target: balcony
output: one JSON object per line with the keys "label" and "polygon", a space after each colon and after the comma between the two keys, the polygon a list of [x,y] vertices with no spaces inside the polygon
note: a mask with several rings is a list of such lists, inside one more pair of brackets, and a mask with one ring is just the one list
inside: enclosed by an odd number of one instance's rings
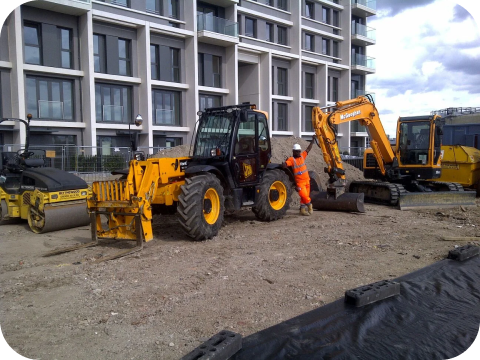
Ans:
{"label": "balcony", "polygon": [[376,72],[375,59],[361,54],[356,54],[352,55],[351,64],[352,62],[351,70],[352,68],[352,73],[364,75],[372,74]]}
{"label": "balcony", "polygon": [[352,15],[354,15],[362,17],[366,17],[376,15],[376,0],[351,0],[352,8]]}
{"label": "balcony", "polygon": [[41,1],[32,1],[28,3],[28,6],[44,9],[56,12],[61,13],[72,15],[81,15],[91,10],[92,6],[91,0],[45,0]]}
{"label": "balcony", "polygon": [[353,45],[363,46],[374,45],[376,42],[376,29],[357,23],[353,23],[351,31],[352,34],[351,41]]}
{"label": "balcony", "polygon": [[227,46],[238,44],[239,41],[238,36],[238,23],[236,22],[214,16],[211,13],[207,14],[197,14],[197,33],[199,41],[216,45]]}

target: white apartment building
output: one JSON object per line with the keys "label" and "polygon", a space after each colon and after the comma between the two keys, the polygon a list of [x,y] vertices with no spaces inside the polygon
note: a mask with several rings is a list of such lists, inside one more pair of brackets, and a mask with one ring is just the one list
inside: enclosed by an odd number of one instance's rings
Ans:
{"label": "white apartment building", "polygon": [[[372,0],[48,0],[30,2],[19,7],[10,14],[3,25],[0,37],[0,116],[26,119],[28,112],[34,116],[31,122],[31,145],[67,145],[102,147],[130,146],[129,131],[136,132],[139,146],[144,148],[167,147],[190,143],[195,127],[198,110],[208,107],[249,102],[268,112],[272,136],[312,136],[311,111],[313,106],[324,107],[338,100],[345,100],[365,93],[367,75],[375,72],[374,59],[367,57],[367,47],[375,43],[375,30],[367,27],[367,18],[376,14],[376,2]],[[338,140],[341,148],[366,146],[368,134],[357,122],[338,126]],[[0,145],[23,143],[25,136],[24,126],[12,121],[0,123]],[[144,120],[140,127],[131,124],[138,113]]]}

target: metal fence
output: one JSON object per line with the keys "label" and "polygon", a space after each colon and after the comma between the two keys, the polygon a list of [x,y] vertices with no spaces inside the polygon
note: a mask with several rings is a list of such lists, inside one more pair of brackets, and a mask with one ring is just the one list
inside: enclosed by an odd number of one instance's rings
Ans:
{"label": "metal fence", "polygon": [[[45,151],[46,160],[45,165],[48,167],[53,167],[65,171],[73,173],[82,178],[89,183],[100,180],[105,180],[113,178],[111,174],[112,170],[119,170],[128,168],[132,153],[130,147],[101,147],[66,145],[60,145],[42,146],[32,145],[29,150],[33,151],[36,149]],[[3,145],[2,152],[16,152],[24,148],[24,145],[12,144]],[[149,148],[138,148],[148,157],[166,148],[159,147]]]}

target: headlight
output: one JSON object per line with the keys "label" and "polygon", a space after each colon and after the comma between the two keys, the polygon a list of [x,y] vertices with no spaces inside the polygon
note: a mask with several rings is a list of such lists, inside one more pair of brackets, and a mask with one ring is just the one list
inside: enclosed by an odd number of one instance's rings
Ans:
{"label": "headlight", "polygon": [[211,149],[210,154],[211,152],[211,156],[216,156],[216,149]]}
{"label": "headlight", "polygon": [[53,194],[55,195],[51,195],[51,199],[57,199],[58,198],[58,194]]}
{"label": "headlight", "polygon": [[81,196],[86,196],[87,195],[87,191],[82,191],[81,194]]}

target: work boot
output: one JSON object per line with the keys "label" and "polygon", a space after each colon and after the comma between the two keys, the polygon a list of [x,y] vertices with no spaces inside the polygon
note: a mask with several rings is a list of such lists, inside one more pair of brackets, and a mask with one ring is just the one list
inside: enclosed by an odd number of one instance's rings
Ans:
{"label": "work boot", "polygon": [[300,208],[300,214],[306,216],[310,216],[310,213],[308,211],[306,206],[304,205],[303,204]]}
{"label": "work boot", "polygon": [[313,212],[313,207],[312,203],[308,203],[310,204],[307,204],[308,209],[308,213],[311,215]]}

